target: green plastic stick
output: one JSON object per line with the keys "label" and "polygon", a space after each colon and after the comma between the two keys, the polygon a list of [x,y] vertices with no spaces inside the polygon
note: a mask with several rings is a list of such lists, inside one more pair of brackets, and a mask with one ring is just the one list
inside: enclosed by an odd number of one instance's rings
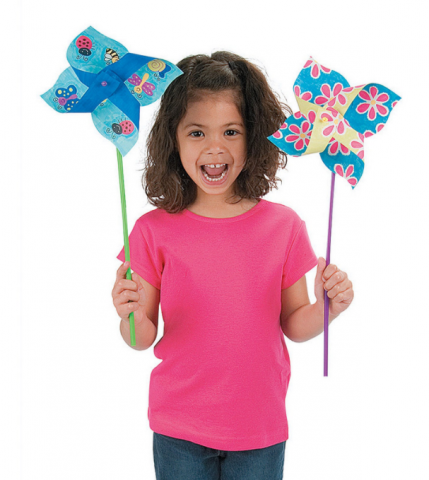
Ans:
{"label": "green plastic stick", "polygon": [[[117,149],[118,170],[119,174],[119,179],[121,199],[122,214],[123,224],[124,246],[125,256],[125,261],[130,261],[129,241],[128,234],[127,220],[126,207],[126,200],[125,193],[124,180],[123,167],[122,156],[119,150]],[[134,312],[131,312],[129,316],[130,326],[130,338],[131,346],[136,346],[135,329],[134,316]],[[132,280],[131,268],[129,267],[127,270],[126,277],[128,280]]]}

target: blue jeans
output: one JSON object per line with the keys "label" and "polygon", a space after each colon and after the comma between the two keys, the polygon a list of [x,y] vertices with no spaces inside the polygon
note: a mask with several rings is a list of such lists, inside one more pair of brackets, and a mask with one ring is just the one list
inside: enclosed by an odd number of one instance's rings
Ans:
{"label": "blue jeans", "polygon": [[210,448],[189,441],[159,434],[153,431],[153,450],[156,480],[283,480],[283,475],[285,448],[286,441],[265,448],[240,451],[223,451]]}

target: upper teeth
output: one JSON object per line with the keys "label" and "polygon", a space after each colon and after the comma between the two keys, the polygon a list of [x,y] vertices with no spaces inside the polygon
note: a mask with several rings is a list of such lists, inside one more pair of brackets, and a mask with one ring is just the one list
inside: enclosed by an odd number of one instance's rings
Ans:
{"label": "upper teeth", "polygon": [[203,165],[211,168],[218,168],[227,164],[215,164],[217,165],[211,164],[213,165]]}

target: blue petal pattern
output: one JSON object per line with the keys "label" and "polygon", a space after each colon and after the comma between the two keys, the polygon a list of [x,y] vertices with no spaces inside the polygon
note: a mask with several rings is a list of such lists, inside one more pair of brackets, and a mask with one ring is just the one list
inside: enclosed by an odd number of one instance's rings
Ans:
{"label": "blue petal pattern", "polygon": [[276,133],[282,135],[280,138],[273,135],[269,136],[268,139],[279,148],[286,153],[291,155],[298,156],[302,155],[305,151],[307,147],[304,142],[303,148],[299,149],[296,148],[297,142],[295,141],[286,141],[286,137],[296,134],[290,130],[290,125],[296,125],[302,132],[302,126],[304,122],[309,122],[309,128],[306,134],[311,133],[314,125],[301,114],[298,119],[296,115],[292,115],[286,119],[284,124],[282,126]]}
{"label": "blue petal pattern", "polygon": [[374,120],[368,119],[368,115],[360,113],[357,110],[358,105],[366,102],[359,95],[354,99],[345,113],[344,117],[355,130],[363,134],[368,131],[374,134],[378,133],[377,126],[380,124],[385,124],[387,121],[393,108],[393,103],[399,101],[401,97],[386,87],[382,85],[374,83],[366,84],[362,90],[371,96],[370,89],[374,86],[377,90],[377,95],[385,94],[389,97],[387,101],[381,104],[386,107],[387,112],[386,115],[381,115],[375,108],[376,116]]}
{"label": "blue petal pattern", "polygon": [[[343,154],[340,148],[334,155],[329,154],[329,150],[330,144],[324,151],[320,153],[321,158],[326,167],[331,171],[339,175],[339,171],[335,167],[340,164],[344,173],[344,177],[350,184],[353,190],[354,189],[362,176],[364,169],[364,163],[356,154],[349,150],[347,155]],[[352,170],[351,174],[347,174],[348,170]],[[353,184],[353,179],[357,179]]]}
{"label": "blue petal pattern", "polygon": [[345,89],[350,86],[346,79],[342,75],[335,71],[331,69],[330,73],[325,73],[321,68],[319,78],[313,78],[311,75],[311,68],[302,69],[295,82],[294,87],[298,85],[303,93],[308,91],[312,94],[311,103],[316,103],[315,100],[317,97],[321,95],[321,88],[323,84],[328,84],[332,90],[336,83],[341,83]]}

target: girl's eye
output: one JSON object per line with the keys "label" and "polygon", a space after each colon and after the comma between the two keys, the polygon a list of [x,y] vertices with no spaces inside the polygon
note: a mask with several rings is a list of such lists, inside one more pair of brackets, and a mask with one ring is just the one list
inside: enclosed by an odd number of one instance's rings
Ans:
{"label": "girl's eye", "polygon": [[[194,135],[192,134],[199,133],[203,133],[200,131],[194,131],[189,134],[189,135],[193,137],[194,138],[200,138],[200,136],[194,137]],[[238,134],[239,132],[235,130],[230,129],[225,132],[234,132]],[[235,135],[227,135],[230,136],[237,136]]]}

